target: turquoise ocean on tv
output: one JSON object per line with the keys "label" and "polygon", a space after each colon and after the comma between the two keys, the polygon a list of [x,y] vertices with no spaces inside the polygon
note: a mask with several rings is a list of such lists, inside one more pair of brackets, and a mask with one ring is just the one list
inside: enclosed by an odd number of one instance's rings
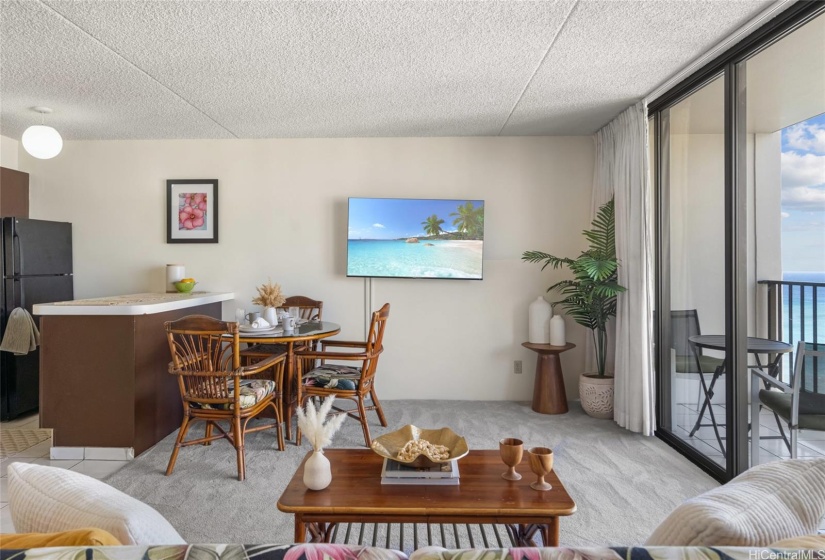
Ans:
{"label": "turquoise ocean on tv", "polygon": [[408,243],[403,240],[357,240],[349,239],[348,244],[348,261],[347,272],[349,276],[451,278],[478,279],[482,277],[482,241],[421,239],[419,243]]}

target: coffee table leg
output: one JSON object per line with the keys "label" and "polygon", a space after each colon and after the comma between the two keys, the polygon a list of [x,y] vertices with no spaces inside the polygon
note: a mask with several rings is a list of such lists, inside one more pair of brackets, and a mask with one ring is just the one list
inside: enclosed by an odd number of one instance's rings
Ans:
{"label": "coffee table leg", "polygon": [[294,542],[298,543],[302,543],[306,542],[306,536],[307,532],[306,527],[301,514],[296,513],[294,521]]}
{"label": "coffee table leg", "polygon": [[545,547],[555,547],[559,546],[559,517],[551,517],[549,523],[541,526],[542,539]]}

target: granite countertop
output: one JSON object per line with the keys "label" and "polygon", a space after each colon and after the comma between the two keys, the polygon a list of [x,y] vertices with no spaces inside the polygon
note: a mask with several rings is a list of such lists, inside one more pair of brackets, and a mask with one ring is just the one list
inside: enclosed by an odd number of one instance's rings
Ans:
{"label": "granite countertop", "polygon": [[215,293],[211,292],[193,292],[189,293],[144,293],[67,301],[33,305],[33,315],[135,315],[152,314],[230,300],[234,299],[234,293],[228,292]]}

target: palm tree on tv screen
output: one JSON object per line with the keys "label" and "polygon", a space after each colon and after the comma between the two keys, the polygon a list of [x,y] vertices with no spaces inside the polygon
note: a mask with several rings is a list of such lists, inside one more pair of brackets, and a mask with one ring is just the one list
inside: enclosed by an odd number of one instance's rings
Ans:
{"label": "palm tree on tv screen", "polygon": [[437,236],[444,231],[441,226],[445,222],[443,219],[439,219],[437,215],[433,214],[420,224],[424,227],[424,230],[428,235]]}
{"label": "palm tree on tv screen", "polygon": [[474,207],[472,201],[467,201],[465,204],[458,207],[456,212],[450,213],[450,217],[454,216],[453,225],[456,226],[458,231],[467,234],[468,237],[480,237],[483,233],[483,207]]}

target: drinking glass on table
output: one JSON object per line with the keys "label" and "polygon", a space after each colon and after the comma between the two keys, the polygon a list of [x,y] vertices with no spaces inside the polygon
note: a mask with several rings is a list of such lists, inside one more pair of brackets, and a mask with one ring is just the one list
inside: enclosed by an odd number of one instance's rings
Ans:
{"label": "drinking glass on table", "polygon": [[240,325],[244,324],[246,312],[243,308],[236,308],[235,313],[236,322]]}
{"label": "drinking glass on table", "polygon": [[296,321],[301,318],[300,313],[300,308],[298,307],[289,307],[289,313],[290,317],[294,318]]}

